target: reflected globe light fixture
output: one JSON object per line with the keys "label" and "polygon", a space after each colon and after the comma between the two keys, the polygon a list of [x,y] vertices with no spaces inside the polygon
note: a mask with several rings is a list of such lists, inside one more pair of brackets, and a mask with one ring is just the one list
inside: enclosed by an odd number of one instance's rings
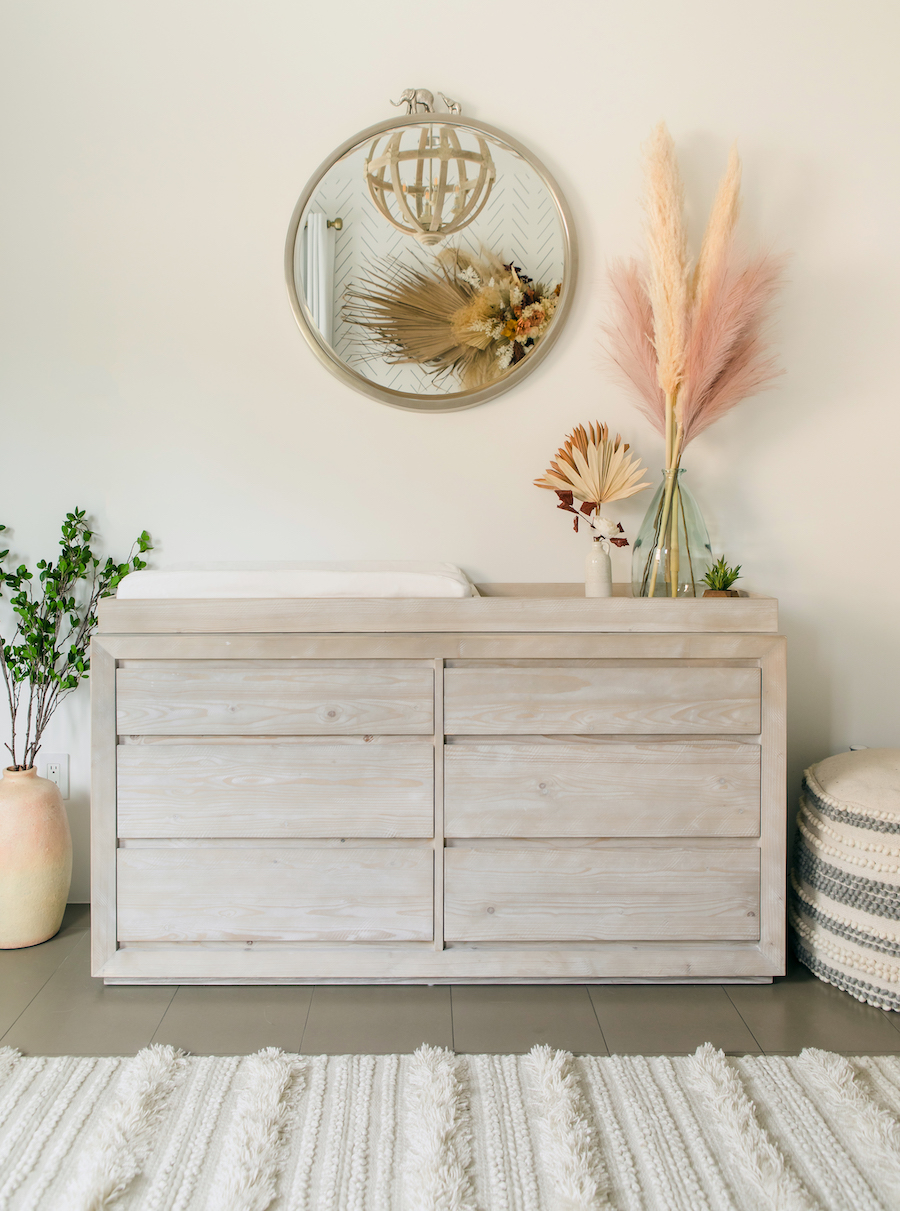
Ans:
{"label": "reflected globe light fixture", "polygon": [[[372,202],[392,226],[427,246],[433,246],[466,227],[480,214],[488,200],[496,178],[496,169],[485,140],[471,131],[465,132],[476,138],[478,150],[463,148],[456,129],[449,125],[429,123],[405,128],[388,134],[379,152],[380,139],[374,139],[365,163],[365,175]],[[402,147],[403,140],[409,134],[418,135],[418,143]]]}

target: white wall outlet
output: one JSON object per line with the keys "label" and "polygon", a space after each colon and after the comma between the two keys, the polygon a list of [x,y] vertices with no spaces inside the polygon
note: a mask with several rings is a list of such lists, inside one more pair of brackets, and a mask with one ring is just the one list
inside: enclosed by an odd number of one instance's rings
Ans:
{"label": "white wall outlet", "polygon": [[69,754],[51,754],[47,753],[43,758],[43,769],[42,776],[57,784],[64,800],[69,799]]}

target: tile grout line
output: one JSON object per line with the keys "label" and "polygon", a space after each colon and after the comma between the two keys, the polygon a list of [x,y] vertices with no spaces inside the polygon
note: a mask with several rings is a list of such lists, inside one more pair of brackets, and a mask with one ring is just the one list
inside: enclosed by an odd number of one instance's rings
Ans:
{"label": "tile grout line", "polygon": [[606,1051],[607,1056],[611,1055],[610,1050],[600,1023],[596,1005],[591,994],[591,986],[585,985],[585,990],[587,994],[589,1002],[600,1032],[603,1045]]}
{"label": "tile grout line", "polygon": [[310,989],[311,993],[309,1000],[307,1004],[307,1009],[302,1028],[300,1032],[300,1036],[297,1043],[296,1054],[301,1054],[302,1050],[302,1044],[309,1018],[312,1004],[315,993],[316,986],[312,985]]}
{"label": "tile grout line", "polygon": [[148,1046],[152,1045],[163,1024],[164,1020],[173,1004],[176,997],[182,986],[175,986],[173,993],[162,1014],[159,1021],[151,1035]]}
{"label": "tile grout line", "polygon": [[[79,937],[73,944],[71,949],[59,962],[36,991],[32,997],[2,1035],[0,1035],[0,1046],[6,1045],[2,1042],[15,1027],[50,981],[58,972],[62,966],[71,956],[83,938]],[[77,931],[82,935],[87,934],[89,937],[90,931],[89,929]]]}
{"label": "tile grout line", "polygon": [[745,1026],[759,1049],[762,1055],[768,1054],[762,1047],[760,1042],[752,1030],[738,1007],[730,996],[727,985],[720,985],[739,1018]]}
{"label": "tile grout line", "polygon": [[898,1012],[897,1010],[891,1010],[879,1009],[883,1016],[887,1017],[890,1025],[900,1033],[900,1023],[894,1020]]}
{"label": "tile grout line", "polygon": [[312,989],[312,994],[309,1000],[306,1016],[298,1045],[298,1054],[302,1053],[303,1043],[310,1016],[313,1003],[318,986],[313,984]]}

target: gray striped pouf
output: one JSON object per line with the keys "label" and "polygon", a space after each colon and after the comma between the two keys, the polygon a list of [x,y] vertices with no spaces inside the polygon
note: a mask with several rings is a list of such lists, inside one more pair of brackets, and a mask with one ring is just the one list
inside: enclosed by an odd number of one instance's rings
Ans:
{"label": "gray striped pouf", "polygon": [[796,955],[814,974],[859,999],[882,1009],[900,1010],[900,749],[868,749],[831,756],[806,770],[798,818],[798,834],[791,879],[789,918]]}

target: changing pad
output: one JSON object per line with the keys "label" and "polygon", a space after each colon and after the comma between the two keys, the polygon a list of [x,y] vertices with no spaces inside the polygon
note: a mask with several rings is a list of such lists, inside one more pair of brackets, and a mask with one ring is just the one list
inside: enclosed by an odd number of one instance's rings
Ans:
{"label": "changing pad", "polygon": [[458,598],[477,596],[477,591],[459,567],[446,563],[425,563],[405,561],[381,561],[343,562],[320,561],[314,562],[216,563],[174,565],[165,569],[132,572],[119,584],[116,596],[121,599],[286,598]]}

